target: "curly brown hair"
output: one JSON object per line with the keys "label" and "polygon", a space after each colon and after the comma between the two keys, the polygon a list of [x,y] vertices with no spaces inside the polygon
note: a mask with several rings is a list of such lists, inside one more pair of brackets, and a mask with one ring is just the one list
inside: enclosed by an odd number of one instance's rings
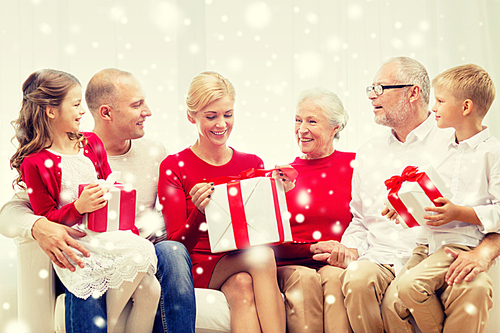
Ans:
{"label": "curly brown hair", "polygon": [[[69,91],[76,85],[81,85],[80,81],[73,75],[62,71],[50,69],[43,69],[32,73],[22,85],[23,97],[19,118],[11,122],[15,130],[15,137],[11,140],[17,139],[19,145],[15,153],[10,160],[10,165],[12,169],[16,169],[18,173],[18,177],[13,181],[13,187],[16,185],[24,189],[25,185],[23,183],[20,167],[25,157],[31,154],[39,152],[45,148],[50,148],[53,142],[51,128],[47,115],[46,110],[48,106],[56,108],[60,106]],[[73,133],[67,133],[70,140],[76,140],[75,144],[81,147],[85,145],[86,141],[83,134],[79,132]]]}

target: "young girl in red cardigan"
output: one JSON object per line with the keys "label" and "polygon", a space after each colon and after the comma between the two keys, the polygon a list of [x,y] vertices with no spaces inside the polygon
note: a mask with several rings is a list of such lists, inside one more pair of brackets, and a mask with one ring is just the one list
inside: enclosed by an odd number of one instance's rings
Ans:
{"label": "young girl in red cardigan", "polygon": [[[19,146],[10,163],[20,174],[13,183],[27,190],[34,213],[55,222],[71,226],[87,233],[78,241],[92,253],[87,257],[77,252],[84,264],[72,271],[52,265],[67,291],[80,298],[99,297],[106,293],[107,309],[107,330],[112,333],[119,316],[130,297],[134,298],[133,307],[127,323],[127,332],[151,332],[160,294],[160,285],[154,276],[157,261],[153,244],[129,231],[115,231],[99,233],[88,230],[81,222],[83,214],[98,210],[106,205],[105,190],[96,184],[98,178],[105,179],[111,172],[102,142],[94,133],[79,133],[80,120],[85,112],[81,106],[82,92],[80,81],[71,74],[56,70],[46,69],[32,73],[23,84],[23,99],[19,118],[13,122]],[[82,193],[78,196],[78,184],[87,184]]]}

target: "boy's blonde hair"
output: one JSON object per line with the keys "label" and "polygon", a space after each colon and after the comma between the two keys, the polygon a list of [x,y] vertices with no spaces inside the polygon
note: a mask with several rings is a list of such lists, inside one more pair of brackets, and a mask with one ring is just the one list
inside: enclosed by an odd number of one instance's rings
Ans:
{"label": "boy's blonde hair", "polygon": [[478,107],[479,116],[484,117],[489,109],[495,98],[495,88],[492,80],[488,73],[482,68],[480,66],[473,64],[468,64],[451,68],[439,74],[433,79],[432,84],[434,87],[445,88],[458,99],[462,100],[469,99]]}

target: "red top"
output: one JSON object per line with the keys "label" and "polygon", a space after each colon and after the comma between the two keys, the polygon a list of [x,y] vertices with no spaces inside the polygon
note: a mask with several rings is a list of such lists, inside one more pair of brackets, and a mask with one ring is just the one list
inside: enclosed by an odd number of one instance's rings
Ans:
{"label": "red top", "polygon": [[237,176],[240,172],[250,168],[264,169],[263,161],[256,155],[239,152],[233,149],[233,156],[227,164],[219,166],[209,164],[197,157],[189,147],[176,154],[167,156],[160,166],[158,189],[158,194],[162,209],[168,239],[178,241],[184,244],[190,253],[193,266],[193,279],[195,287],[207,288],[214,268],[218,261],[226,252],[213,254],[211,253],[206,224],[200,228],[201,223],[206,223],[205,215],[201,214],[192,202],[189,193],[194,185],[206,179],[223,176]]}
{"label": "red top", "polygon": [[291,214],[290,223],[294,242],[283,244],[275,247],[278,266],[285,265],[303,265],[316,268],[324,266],[326,263],[313,260],[310,250],[310,245],[319,241],[335,240],[340,241],[343,233],[352,219],[349,206],[351,199],[351,182],[353,170],[352,163],[355,157],[355,153],[335,151],[332,155],[320,159],[308,160],[297,157],[291,165],[299,172],[294,189],[286,193],[288,209]]}
{"label": "red top", "polygon": [[[82,216],[76,209],[73,202],[57,209],[61,187],[61,156],[56,155],[45,149],[38,153],[32,154],[24,158],[21,167],[22,178],[27,187],[31,205],[35,214],[45,216],[48,220],[71,226],[77,223],[81,220]],[[111,169],[107,161],[107,156],[102,142],[96,134],[92,133],[83,133],[87,139],[87,144],[84,148],[84,155],[90,159],[95,167],[98,178],[104,179],[111,173]]]}

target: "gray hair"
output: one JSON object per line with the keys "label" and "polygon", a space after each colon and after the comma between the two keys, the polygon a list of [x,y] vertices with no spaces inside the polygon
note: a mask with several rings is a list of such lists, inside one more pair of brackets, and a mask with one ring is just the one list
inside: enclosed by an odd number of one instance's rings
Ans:
{"label": "gray hair", "polygon": [[400,57],[391,58],[384,62],[383,65],[395,62],[398,66],[397,65],[396,79],[402,84],[413,84],[419,86],[420,88],[422,99],[422,107],[428,108],[429,103],[430,89],[431,88],[429,76],[427,71],[425,67],[419,62],[414,59],[407,57],[400,56]]}
{"label": "gray hair", "polygon": [[333,92],[321,87],[316,87],[303,91],[300,95],[297,104],[297,110],[301,103],[308,101],[314,104],[318,109],[322,110],[332,127],[339,126],[339,129],[335,135],[335,139],[339,139],[339,133],[344,129],[347,124],[349,117],[347,112],[344,108],[343,104],[339,97]]}

